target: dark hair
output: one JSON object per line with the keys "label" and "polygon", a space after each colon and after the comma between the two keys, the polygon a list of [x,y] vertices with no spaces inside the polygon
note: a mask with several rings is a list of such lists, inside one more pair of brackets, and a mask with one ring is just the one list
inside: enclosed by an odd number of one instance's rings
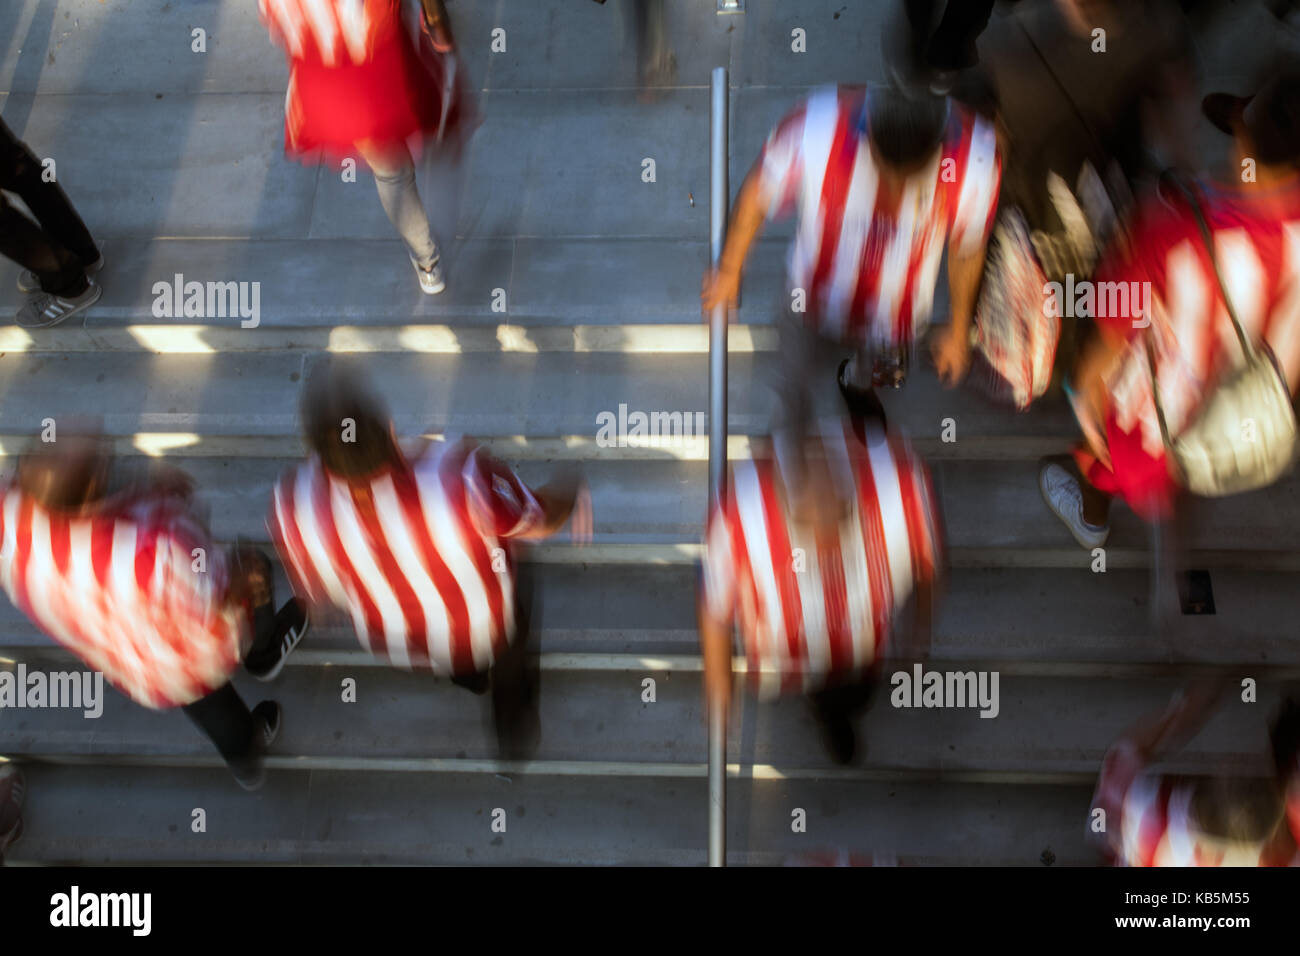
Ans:
{"label": "dark hair", "polygon": [[305,441],[311,451],[319,456],[325,469],[348,480],[355,480],[369,476],[399,459],[400,453],[392,437],[390,418],[382,402],[365,387],[356,371],[334,358],[313,368],[304,387],[301,409]]}
{"label": "dark hair", "polygon": [[44,508],[52,510],[75,510],[104,495],[111,459],[106,444],[98,433],[65,433],[53,443],[34,439],[22,456],[18,466],[18,478],[22,490]]}
{"label": "dark hair", "polygon": [[1293,697],[1284,701],[1270,728],[1270,740],[1275,770],[1279,778],[1285,778],[1294,772],[1295,763],[1300,754],[1300,701]]}
{"label": "dark hair", "polygon": [[868,135],[876,152],[885,163],[900,170],[909,170],[928,159],[942,142],[948,115],[946,99],[928,93],[910,94],[891,87],[871,90],[867,100]]}

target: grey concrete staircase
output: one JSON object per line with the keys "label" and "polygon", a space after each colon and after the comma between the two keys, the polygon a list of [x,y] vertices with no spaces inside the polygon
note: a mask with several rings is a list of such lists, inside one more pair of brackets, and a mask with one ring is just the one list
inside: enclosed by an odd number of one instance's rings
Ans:
{"label": "grey concrete staircase", "polygon": [[[707,0],[669,3],[680,85],[640,103],[617,9],[560,0],[448,1],[486,112],[460,180],[435,170],[425,196],[443,240],[450,287],[442,297],[422,297],[365,175],[355,185],[280,158],[284,66],[247,3],[188,5],[153,0],[23,0],[0,9],[4,118],[41,154],[57,157],[60,178],[95,233],[106,240],[105,296],[84,322],[42,332],[0,327],[0,452],[4,471],[45,417],[98,414],[123,455],[164,455],[195,475],[218,536],[267,540],[264,519],[271,481],[298,453],[296,402],[305,371],[325,351],[358,353],[405,435],[472,432],[537,480],[560,462],[582,462],[594,488],[596,539],[582,550],[561,539],[532,549],[541,597],[543,742],[531,763],[497,762],[483,702],[442,680],[387,669],[362,652],[344,619],[322,619],[275,686],[237,679],[248,700],[274,695],[287,719],[263,791],[239,791],[206,741],[177,713],[154,714],[112,697],[97,721],[70,711],[0,710],[0,754],[23,763],[31,782],[27,832],[9,863],[704,863],[706,842],[706,738],[694,613],[695,579],[706,491],[706,442],[647,448],[599,447],[596,417],[602,410],[705,411],[708,337],[698,317],[698,279],[707,260],[707,74],[714,64],[732,68],[732,180],[737,184],[770,125],[812,82],[877,80],[878,4],[748,2],[745,16],[718,18]],[[891,851],[909,863],[1094,863],[1082,834],[1100,755],[1118,732],[1212,662],[1261,681],[1260,703],[1230,708],[1175,761],[1181,771],[1265,772],[1265,711],[1300,668],[1294,633],[1296,479],[1256,495],[1193,507],[1192,566],[1211,569],[1218,615],[1180,620],[1174,636],[1152,633],[1149,537],[1135,517],[1118,510],[1103,575],[1042,506],[1035,484],[1036,458],[1067,448],[1075,435],[1067,408],[1051,403],[1019,416],[965,391],[943,391],[925,368],[887,406],[931,460],[946,513],[953,564],[928,666],[1001,673],[1001,714],[891,709],[885,689],[863,724],[864,755],[849,769],[832,766],[801,700],[762,707],[740,694],[730,721],[730,861],[769,864],[825,847]],[[785,231],[777,227],[758,246],[731,341],[730,426],[733,456],[767,425]],[[234,318],[155,318],[152,286],[179,273],[199,281],[259,281],[262,320],[247,330]],[[0,667],[74,665],[6,603],[0,610]],[[13,268],[0,263],[0,311],[17,307]],[[817,56],[787,54],[792,27],[805,27]],[[508,29],[507,54],[487,52],[492,27]],[[208,29],[209,53],[190,53],[190,30]],[[656,158],[657,183],[641,183],[641,160]],[[357,702],[340,700],[344,677],[357,680]],[[807,811],[807,833],[791,832],[794,809]],[[207,832],[191,832],[193,809],[206,810]],[[957,442],[939,440],[946,418],[956,421]],[[495,809],[506,810],[506,833],[489,826]],[[656,701],[643,701],[643,679],[656,680]]]}

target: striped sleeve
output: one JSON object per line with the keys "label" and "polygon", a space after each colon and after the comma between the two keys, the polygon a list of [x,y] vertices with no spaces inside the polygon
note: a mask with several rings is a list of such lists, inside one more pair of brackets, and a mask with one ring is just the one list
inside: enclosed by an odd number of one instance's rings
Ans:
{"label": "striped sleeve", "polygon": [[466,459],[463,475],[475,523],[481,531],[503,538],[525,535],[541,526],[545,520],[545,511],[535,494],[508,465],[491,455],[481,447],[476,447]]}
{"label": "striped sleeve", "polygon": [[779,218],[790,214],[798,207],[799,187],[803,174],[804,152],[803,145],[807,107],[806,101],[794,109],[771,132],[764,146],[759,160],[762,181],[771,198],[766,214],[768,218]]}
{"label": "striped sleeve", "polygon": [[326,603],[325,590],[304,547],[296,510],[299,495],[300,477],[307,473],[307,466],[303,465],[283,474],[274,486],[267,519],[267,527],[274,546],[281,559],[295,595],[314,605]]}
{"label": "striped sleeve", "polygon": [[960,178],[957,204],[955,209],[950,241],[952,249],[964,256],[974,255],[986,244],[993,227],[997,206],[1001,172],[1001,161],[992,124],[981,116],[963,118],[964,130],[961,149],[964,154],[963,161],[959,162]]}

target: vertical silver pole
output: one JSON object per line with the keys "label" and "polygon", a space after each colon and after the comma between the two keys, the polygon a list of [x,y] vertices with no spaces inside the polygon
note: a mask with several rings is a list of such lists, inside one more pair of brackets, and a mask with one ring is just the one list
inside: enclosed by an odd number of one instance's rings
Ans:
{"label": "vertical silver pole", "polygon": [[[725,492],[727,456],[727,306],[718,306],[710,316],[709,393],[710,397],[709,480],[709,500],[710,510]],[[711,261],[715,268],[719,263],[724,245],[729,205],[728,160],[728,73],[724,66],[713,69],[711,81]],[[709,708],[709,831],[708,866],[725,866],[726,732],[727,714],[723,708]]]}

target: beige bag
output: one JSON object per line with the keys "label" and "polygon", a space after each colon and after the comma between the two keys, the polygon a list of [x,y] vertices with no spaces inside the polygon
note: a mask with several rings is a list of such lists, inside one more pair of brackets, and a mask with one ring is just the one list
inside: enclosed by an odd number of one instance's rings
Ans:
{"label": "beige bag", "polygon": [[1258,489],[1270,485],[1290,469],[1296,451],[1297,425],[1290,389],[1272,352],[1266,343],[1254,344],[1244,331],[1233,306],[1217,262],[1212,236],[1194,194],[1182,183],[1167,177],[1187,198],[1201,230],[1227,310],[1242,349],[1244,364],[1226,371],[1194,420],[1171,439],[1156,382],[1153,349],[1148,338],[1147,354],[1160,429],[1184,488],[1200,496],[1219,497]]}

